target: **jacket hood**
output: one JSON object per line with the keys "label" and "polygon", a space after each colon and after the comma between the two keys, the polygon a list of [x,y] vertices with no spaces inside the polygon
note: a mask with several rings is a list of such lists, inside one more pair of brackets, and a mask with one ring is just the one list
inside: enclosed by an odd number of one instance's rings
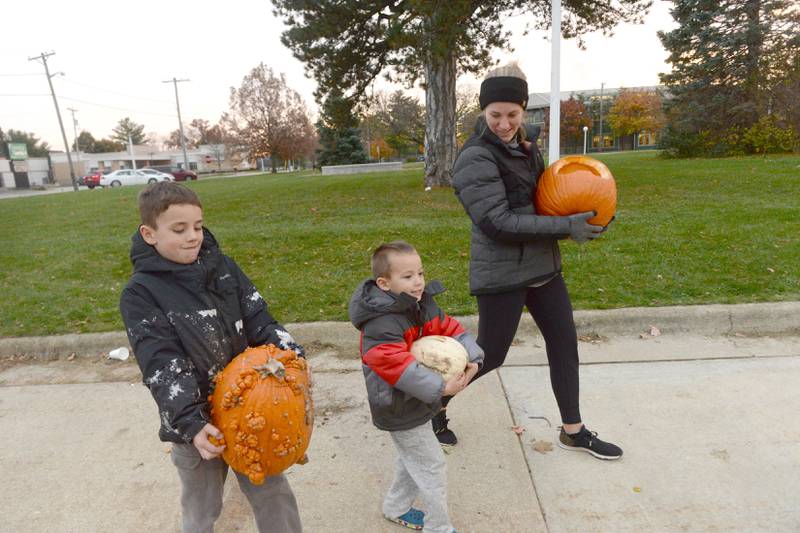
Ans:
{"label": "jacket hood", "polygon": [[[130,253],[130,258],[134,268],[134,272],[164,272],[182,270],[189,266],[173,262],[165,258],[158,253],[155,247],[146,243],[137,228],[131,239],[132,243]],[[207,229],[203,228],[204,238],[198,258],[202,258],[218,251],[218,245],[216,240],[212,233]]]}
{"label": "jacket hood", "polygon": [[[351,298],[348,311],[351,322],[357,329],[361,329],[363,324],[376,317],[390,313],[397,313],[418,312],[418,302],[414,297],[406,293],[397,295],[379,288],[374,279],[368,278],[358,285]],[[420,304],[445,291],[443,285],[438,281],[432,281],[426,285]]]}

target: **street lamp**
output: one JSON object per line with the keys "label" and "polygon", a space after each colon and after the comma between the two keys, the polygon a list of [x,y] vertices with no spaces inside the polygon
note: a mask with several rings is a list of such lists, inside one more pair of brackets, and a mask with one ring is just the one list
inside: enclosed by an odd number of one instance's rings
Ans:
{"label": "street lamp", "polygon": [[583,153],[585,156],[587,149],[587,138],[588,126],[583,126],[584,139],[583,140]]}

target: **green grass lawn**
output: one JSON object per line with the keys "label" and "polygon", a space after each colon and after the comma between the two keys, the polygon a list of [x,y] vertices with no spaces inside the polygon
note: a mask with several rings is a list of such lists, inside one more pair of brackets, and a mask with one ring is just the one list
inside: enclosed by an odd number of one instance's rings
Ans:
{"label": "green grass lawn", "polygon": [[[582,246],[566,241],[562,246],[565,274],[576,309],[791,300],[800,299],[800,157],[742,158],[706,160],[661,160],[653,152],[602,155],[616,178],[619,196],[618,218],[605,237]],[[422,254],[429,279],[441,279],[449,289],[439,301],[450,314],[474,314],[477,308],[468,290],[469,221],[451,190],[422,191],[422,170],[415,168],[393,173],[335,177],[296,173],[202,180],[190,184],[205,203],[205,220],[226,253],[234,258],[255,283],[280,321],[346,320],[346,306],[354,286],[367,275],[370,251],[382,241],[403,238],[415,244]],[[0,337],[123,329],[117,306],[120,292],[132,271],[128,256],[131,234],[137,229],[136,187],[0,200]]]}

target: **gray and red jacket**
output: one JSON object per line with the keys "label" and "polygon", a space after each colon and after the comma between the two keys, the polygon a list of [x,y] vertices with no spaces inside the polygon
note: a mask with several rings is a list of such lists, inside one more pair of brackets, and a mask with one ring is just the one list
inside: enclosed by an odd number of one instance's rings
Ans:
{"label": "gray and red jacket", "polygon": [[445,314],[433,298],[445,290],[441,283],[434,281],[427,285],[420,301],[405,293],[397,295],[379,288],[373,279],[367,279],[358,286],[350,300],[349,317],[354,326],[361,331],[360,352],[373,424],[380,429],[390,431],[410,429],[428,422],[441,408],[441,399],[445,384],[441,375],[419,364],[410,352],[411,345],[420,337],[430,335],[444,335],[452,337],[466,348],[470,361],[482,365],[484,354],[472,335],[463,328],[459,322]]}

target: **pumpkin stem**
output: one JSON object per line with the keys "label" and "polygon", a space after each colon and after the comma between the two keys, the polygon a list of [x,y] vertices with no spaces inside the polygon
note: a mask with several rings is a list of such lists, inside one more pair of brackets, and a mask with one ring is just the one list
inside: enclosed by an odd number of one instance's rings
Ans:
{"label": "pumpkin stem", "polygon": [[255,370],[259,371],[261,377],[265,378],[272,375],[278,378],[283,378],[285,375],[285,368],[283,364],[276,359],[270,358],[264,365],[253,367]]}

